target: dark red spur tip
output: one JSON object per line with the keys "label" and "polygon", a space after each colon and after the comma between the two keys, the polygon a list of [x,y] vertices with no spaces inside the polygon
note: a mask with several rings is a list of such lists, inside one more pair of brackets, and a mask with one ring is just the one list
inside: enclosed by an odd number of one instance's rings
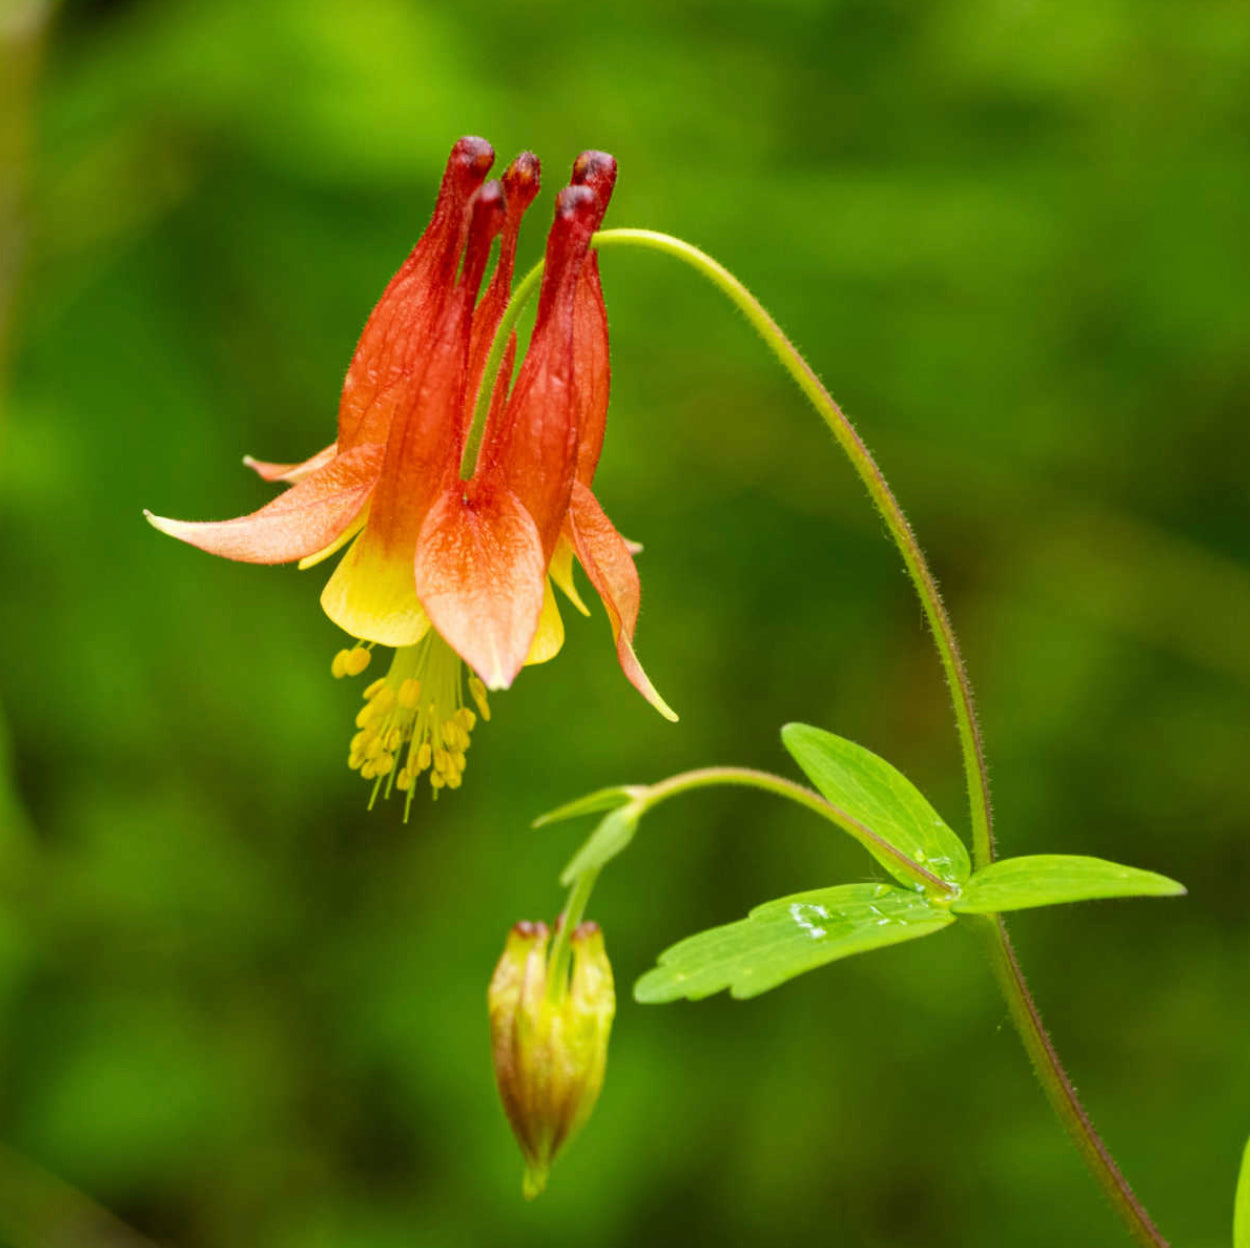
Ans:
{"label": "dark red spur tip", "polygon": [[527,209],[539,192],[541,168],[539,159],[534,153],[527,151],[517,156],[504,173],[502,180],[509,213],[513,217],[518,217]]}
{"label": "dark red spur tip", "polygon": [[517,936],[527,938],[544,937],[549,933],[545,923],[523,920],[514,924],[512,931]]}
{"label": "dark red spur tip", "polygon": [[492,146],[486,139],[476,136],[465,136],[458,140],[453,147],[449,161],[449,165],[453,163],[462,168],[484,177],[494,162],[495,154]]}
{"label": "dark red spur tip", "polygon": [[441,185],[432,226],[436,233],[450,231],[447,244],[454,246],[462,218],[460,214],[472,193],[481,185],[494,160],[493,148],[486,140],[470,136],[458,140],[450,153]]}
{"label": "dark red spur tip", "polygon": [[582,153],[574,162],[571,180],[572,184],[589,186],[601,200],[605,208],[611,197],[617,177],[617,163],[614,157],[605,152],[591,149]]}

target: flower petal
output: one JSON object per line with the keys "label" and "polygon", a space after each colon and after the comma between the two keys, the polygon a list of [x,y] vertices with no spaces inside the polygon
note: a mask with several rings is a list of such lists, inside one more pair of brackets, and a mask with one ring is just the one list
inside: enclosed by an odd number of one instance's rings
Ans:
{"label": "flower petal", "polygon": [[430,628],[430,622],[416,595],[410,547],[387,547],[373,528],[368,525],[338,565],[321,593],[321,605],[327,616],[342,629],[355,637],[398,648],[416,644]]}
{"label": "flower petal", "polygon": [[565,630],[557,602],[551,586],[551,580],[546,580],[544,587],[543,607],[538,626],[525,661],[526,666],[542,664],[555,657],[562,647],[565,636]]}
{"label": "flower petal", "polygon": [[396,412],[404,406],[441,320],[442,310],[452,290],[468,224],[466,208],[493,163],[494,151],[484,139],[469,137],[457,141],[449,158],[432,219],[410,255],[388,284],[365,325],[345,379],[339,408],[338,445],[345,450],[364,442],[385,441]]}
{"label": "flower petal", "polygon": [[462,486],[458,483],[440,496],[430,508],[417,543],[415,565],[416,591],[437,630],[492,690],[509,687],[527,658],[542,614],[546,579],[546,562],[536,524],[517,498],[509,491]]}
{"label": "flower petal", "polygon": [[145,514],[152,525],[161,531],[208,552],[240,561],[269,564],[299,560],[333,543],[366,505],[379,476],[383,447],[369,444],[336,458],[251,515],[220,522],[186,522]]}
{"label": "flower petal", "polygon": [[299,560],[298,568],[302,571],[318,565],[335,554],[355,538],[366,525],[369,511],[369,506],[367,502],[364,508],[338,538],[322,549]]}
{"label": "flower petal", "polygon": [[549,568],[549,577],[561,590],[577,610],[584,616],[590,617],[590,610],[581,597],[574,580],[573,570],[574,550],[570,539],[563,531],[558,540]]}
{"label": "flower petal", "polygon": [[560,192],[548,243],[534,331],[520,371],[500,418],[487,424],[477,474],[518,496],[539,530],[546,563],[551,558],[560,532],[577,464],[578,442],[578,391],[575,379],[575,293],[591,238],[602,217],[602,207],[595,193],[586,186],[569,186]]}
{"label": "flower petal", "polygon": [[[591,250],[579,275],[574,307],[574,380],[579,423],[577,478],[589,487],[596,470],[603,444],[609,399],[610,377],[608,323],[600,277],[597,251]],[[617,167],[615,159],[606,152],[587,150],[578,157],[573,166],[572,184],[589,186],[596,196],[605,212],[616,181]]]}
{"label": "flower petal", "polygon": [[404,405],[397,409],[387,438],[379,482],[371,498],[368,523],[325,587],[321,606],[335,623],[355,636],[394,646],[414,645],[429,627],[429,620],[417,597],[413,560],[427,512],[445,482],[458,479],[465,379],[467,374],[472,312],[493,239],[502,223],[504,211],[501,187],[492,181],[473,196],[462,273],[443,305],[426,353],[408,383]]}
{"label": "flower petal", "polygon": [[265,481],[295,483],[330,463],[337,453],[337,442],[320,451],[305,461],[298,463],[277,463],[258,460],[248,454],[243,457],[244,464],[255,471]]}
{"label": "flower petal", "polygon": [[[466,394],[467,416],[470,420],[476,405],[485,366],[497,328],[510,299],[517,244],[522,218],[538,193],[540,185],[540,162],[532,152],[522,152],[504,172],[502,183],[505,199],[506,217],[501,234],[498,260],[490,282],[474,311],[470,355],[469,382]],[[502,395],[506,396],[507,384],[512,374],[512,358],[515,353],[515,333],[510,340],[512,352],[497,375],[502,379]],[[501,384],[497,379],[495,393],[499,395]]]}
{"label": "flower petal", "polygon": [[635,688],[666,718],[676,722],[678,717],[654,688],[633,651],[632,641],[640,605],[640,585],[638,575],[628,548],[588,488],[579,481],[574,484],[568,517],[568,531],[580,562],[601,598],[608,613],[622,669]]}

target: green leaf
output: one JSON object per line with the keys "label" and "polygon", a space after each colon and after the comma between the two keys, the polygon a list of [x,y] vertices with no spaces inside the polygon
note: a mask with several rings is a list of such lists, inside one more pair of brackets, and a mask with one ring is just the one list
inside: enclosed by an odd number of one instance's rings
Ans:
{"label": "green leaf", "polygon": [[965,913],[988,913],[1103,898],[1138,896],[1174,896],[1186,893],[1184,886],[1162,875],[1092,857],[1061,855],[1036,855],[1001,860],[977,872],[964,886],[960,897],[952,903],[952,910]]}
{"label": "green leaf", "polygon": [[590,871],[599,869],[628,846],[636,832],[642,809],[641,803],[632,802],[611,811],[596,827],[589,837],[563,871],[559,881],[566,886],[571,886],[578,877]]}
{"label": "green leaf", "polygon": [[1236,1193],[1234,1211],[1233,1248],[1250,1248],[1250,1143],[1247,1143],[1243,1156],[1241,1169]]}
{"label": "green leaf", "polygon": [[537,828],[549,824],[620,807],[632,801],[637,795],[637,791],[628,786],[613,786],[598,790],[563,805],[534,819],[531,826]]}
{"label": "green leaf", "polygon": [[[782,741],[811,781],[829,803],[944,881],[961,884],[971,873],[971,864],[964,843],[946,824],[915,786],[892,765],[859,745],[812,726],[794,723],[782,727]],[[915,887],[915,879],[900,868],[892,856],[862,837],[861,842],[894,877]]]}
{"label": "green leaf", "polygon": [[695,1001],[727,988],[738,1000],[756,996],[806,971],[850,955],[927,935],[955,921],[947,909],[931,905],[921,894],[887,885],[870,883],[840,886],[788,896],[759,906],[745,920],[705,931],[678,943],[661,954],[658,965],[639,979],[633,995],[641,1003],[663,1003],[684,997]]}

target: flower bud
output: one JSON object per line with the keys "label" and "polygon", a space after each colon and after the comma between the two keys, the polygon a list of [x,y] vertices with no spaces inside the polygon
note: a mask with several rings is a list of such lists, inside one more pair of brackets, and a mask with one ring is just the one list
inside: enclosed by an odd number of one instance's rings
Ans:
{"label": "flower bud", "polygon": [[520,922],[511,931],[488,992],[494,1066],[503,1106],[527,1164],[523,1187],[527,1199],[543,1191],[550,1166],[559,1148],[577,1132],[592,1110],[603,1083],[609,1035],[615,1008],[613,979],[600,929],[593,923],[581,923],[571,936],[572,970],[554,969],[563,982],[549,982],[553,970],[548,957],[549,931],[544,923]]}

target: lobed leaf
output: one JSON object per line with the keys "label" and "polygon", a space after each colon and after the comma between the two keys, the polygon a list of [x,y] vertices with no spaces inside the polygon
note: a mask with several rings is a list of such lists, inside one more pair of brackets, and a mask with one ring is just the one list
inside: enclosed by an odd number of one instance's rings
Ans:
{"label": "lobed leaf", "polygon": [[[782,728],[782,741],[812,783],[827,801],[945,882],[960,884],[972,873],[967,848],[913,784],[893,766],[858,744],[809,725],[793,723]],[[895,878],[914,887],[914,878],[900,870],[895,859],[868,840],[860,841]]]}
{"label": "lobed leaf", "polygon": [[805,892],[763,904],[752,911],[747,919],[691,936],[661,953],[658,965],[640,978],[635,987],[634,997],[641,1003],[662,1003],[681,998],[701,999],[727,988],[738,1000],[756,996],[798,975],[838,959],[933,933],[955,921],[948,909],[930,904],[920,893],[882,884],[861,883]]}
{"label": "lobed leaf", "polygon": [[1035,855],[1000,860],[977,872],[963,887],[961,895],[951,904],[954,911],[965,913],[989,913],[1104,898],[1136,896],[1174,896],[1186,893],[1184,886],[1162,875],[1092,857],[1065,855]]}

